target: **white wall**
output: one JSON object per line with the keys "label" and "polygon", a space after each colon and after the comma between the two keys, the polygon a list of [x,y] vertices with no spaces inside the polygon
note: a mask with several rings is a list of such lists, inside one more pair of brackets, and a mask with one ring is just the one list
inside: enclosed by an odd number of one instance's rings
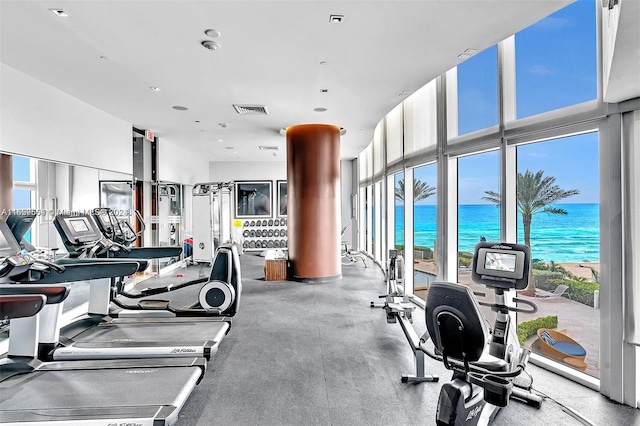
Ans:
{"label": "white wall", "polygon": [[0,150],[10,153],[66,163],[93,167],[132,174],[132,125],[4,64],[0,64]]}
{"label": "white wall", "polygon": [[195,152],[189,151],[173,143],[169,140],[158,138],[158,181],[169,182],[192,185],[195,183],[208,181],[209,171],[209,161],[201,155]]}
{"label": "white wall", "polygon": [[209,182],[216,182],[238,181],[247,180],[260,180],[258,181],[269,180],[274,181],[287,179],[287,173],[286,162],[209,162]]}

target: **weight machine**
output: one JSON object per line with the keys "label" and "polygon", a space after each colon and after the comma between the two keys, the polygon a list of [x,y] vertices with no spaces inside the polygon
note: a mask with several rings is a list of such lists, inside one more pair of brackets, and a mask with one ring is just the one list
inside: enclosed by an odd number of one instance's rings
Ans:
{"label": "weight machine", "polygon": [[221,244],[233,241],[232,228],[235,186],[235,182],[221,183],[195,183],[192,193],[193,223],[193,263],[211,263],[217,249]]}

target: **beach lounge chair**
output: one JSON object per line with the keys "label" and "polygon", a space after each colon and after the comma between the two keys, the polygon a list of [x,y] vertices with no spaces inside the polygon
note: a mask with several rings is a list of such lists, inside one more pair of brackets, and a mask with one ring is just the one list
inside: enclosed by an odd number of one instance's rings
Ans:
{"label": "beach lounge chair", "polygon": [[544,300],[553,299],[557,299],[561,298],[566,291],[569,287],[570,286],[564,285],[558,285],[554,291],[550,293],[548,292],[541,294],[536,293],[536,297],[540,298]]}
{"label": "beach lounge chair", "polygon": [[545,356],[562,362],[580,370],[586,370],[586,365],[585,360],[587,353],[585,349],[577,342],[565,334],[549,329],[542,328],[537,331],[541,350]]}

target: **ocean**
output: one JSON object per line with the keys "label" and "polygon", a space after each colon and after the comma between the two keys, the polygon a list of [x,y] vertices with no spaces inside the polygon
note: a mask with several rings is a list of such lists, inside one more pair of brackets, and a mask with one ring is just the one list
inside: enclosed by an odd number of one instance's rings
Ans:
{"label": "ocean", "polygon": [[[554,205],[567,211],[568,215],[553,215],[545,213],[538,213],[533,216],[531,227],[532,258],[546,261],[571,262],[599,261],[599,204],[571,204],[567,203]],[[494,205],[460,205],[459,210],[458,241],[459,251],[473,252],[474,247],[482,235],[489,241],[499,241],[499,209]],[[436,235],[436,207],[432,205],[419,205],[415,207],[414,222],[414,245],[433,248]],[[404,206],[396,206],[396,244],[404,244],[404,229],[403,218]],[[522,243],[525,239],[520,214],[518,220],[518,242]]]}

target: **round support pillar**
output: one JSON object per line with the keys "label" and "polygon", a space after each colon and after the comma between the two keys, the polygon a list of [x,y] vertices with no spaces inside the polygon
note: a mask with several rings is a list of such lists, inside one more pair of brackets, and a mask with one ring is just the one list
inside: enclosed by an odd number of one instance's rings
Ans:
{"label": "round support pillar", "polygon": [[340,130],[337,126],[322,124],[305,124],[288,127],[286,132],[287,146],[287,214],[289,258],[291,265],[293,279],[308,282],[322,282],[341,278],[340,243]]}

